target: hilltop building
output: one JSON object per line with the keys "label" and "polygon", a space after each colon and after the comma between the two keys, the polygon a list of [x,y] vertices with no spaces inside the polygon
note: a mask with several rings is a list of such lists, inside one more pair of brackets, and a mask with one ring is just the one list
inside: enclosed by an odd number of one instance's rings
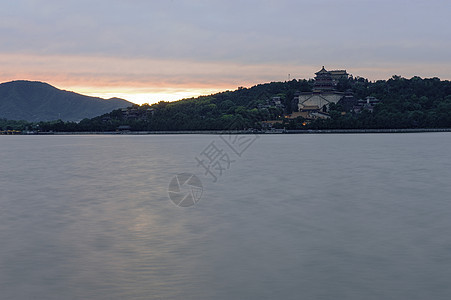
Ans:
{"label": "hilltop building", "polygon": [[[341,114],[344,115],[347,113],[356,114],[366,111],[372,112],[377,104],[381,103],[381,100],[371,96],[361,99],[357,99],[350,88],[344,92],[338,91],[338,85],[341,80],[348,80],[351,75],[345,70],[335,70],[327,71],[323,65],[322,69],[316,72],[311,92],[301,92],[297,91],[294,95],[291,108],[293,112],[284,116],[285,119],[296,119],[300,117],[304,119],[303,126],[315,120],[332,118],[329,112],[329,107],[331,103],[338,104],[342,109]],[[278,107],[283,109],[283,105],[280,97],[274,97],[270,100],[268,99],[265,104],[259,104],[258,108]],[[270,120],[261,122],[264,129],[270,129],[278,123],[279,128],[284,122],[283,120]]]}
{"label": "hilltop building", "polygon": [[345,70],[339,70],[327,71],[323,66],[321,70],[315,73],[315,78],[313,90],[312,92],[303,92],[296,95],[295,99],[294,99],[298,106],[299,111],[303,111],[303,110],[308,108],[310,111],[314,106],[318,110],[322,110],[323,112],[327,112],[330,103],[336,103],[344,97],[344,93],[337,91],[337,87],[338,83],[341,79],[347,79],[349,75]]}

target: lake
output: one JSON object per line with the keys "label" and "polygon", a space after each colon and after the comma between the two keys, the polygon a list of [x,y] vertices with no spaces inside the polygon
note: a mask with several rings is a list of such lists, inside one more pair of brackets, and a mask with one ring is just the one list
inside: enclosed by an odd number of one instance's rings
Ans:
{"label": "lake", "polygon": [[[451,133],[409,133],[405,134],[332,134],[237,136],[200,135],[142,135],[0,136],[0,299],[357,299],[451,299]],[[181,207],[171,200],[178,193],[167,194],[171,182],[180,184],[180,195],[191,195],[193,185],[181,181],[177,174],[190,174],[199,181],[192,206]]]}

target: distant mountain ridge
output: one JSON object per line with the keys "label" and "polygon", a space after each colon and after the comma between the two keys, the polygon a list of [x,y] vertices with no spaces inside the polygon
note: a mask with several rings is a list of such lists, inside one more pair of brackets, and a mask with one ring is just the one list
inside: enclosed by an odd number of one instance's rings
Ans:
{"label": "distant mountain ridge", "polygon": [[72,92],[59,89],[43,82],[19,80],[0,84],[0,118],[12,120],[25,120],[31,122],[59,120],[60,119],[64,121],[79,121],[85,118],[92,118],[112,111],[119,108],[124,108],[133,105],[131,102],[117,98],[105,99],[83,95]]}

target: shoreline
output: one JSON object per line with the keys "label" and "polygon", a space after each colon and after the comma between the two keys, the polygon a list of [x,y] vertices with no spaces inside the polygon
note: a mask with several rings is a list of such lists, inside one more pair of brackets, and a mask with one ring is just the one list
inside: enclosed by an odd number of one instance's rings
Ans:
{"label": "shoreline", "polygon": [[126,131],[104,132],[38,132],[7,134],[1,134],[4,135],[162,135],[185,134],[208,134],[212,135],[225,134],[357,134],[388,133],[412,133],[435,132],[451,132],[451,128],[419,128],[415,129],[332,129],[310,130],[285,130],[281,129],[277,130],[260,131],[242,130],[233,131],[223,130],[195,131]]}

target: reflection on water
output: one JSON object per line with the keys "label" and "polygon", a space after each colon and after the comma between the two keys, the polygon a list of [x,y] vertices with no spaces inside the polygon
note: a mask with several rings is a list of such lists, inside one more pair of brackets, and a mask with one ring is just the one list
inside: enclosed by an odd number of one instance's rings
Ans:
{"label": "reflection on water", "polygon": [[[450,299],[451,258],[450,217],[451,141],[449,133],[413,134],[329,135],[264,135],[253,144],[236,164],[214,184],[193,159],[216,137],[207,135],[132,136],[0,136],[0,291],[2,299]],[[168,198],[167,187],[174,175],[184,172],[195,173],[203,181],[204,193],[199,203],[189,208],[176,207]]]}

